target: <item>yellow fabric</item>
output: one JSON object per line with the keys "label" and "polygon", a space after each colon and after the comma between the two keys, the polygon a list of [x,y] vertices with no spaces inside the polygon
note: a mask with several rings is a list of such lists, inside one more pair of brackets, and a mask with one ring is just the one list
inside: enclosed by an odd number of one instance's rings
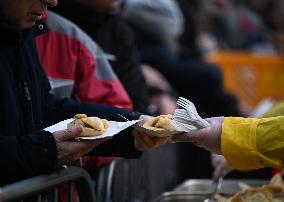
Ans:
{"label": "yellow fabric", "polygon": [[250,170],[265,167],[284,167],[283,160],[284,162],[284,116],[277,116],[279,117],[265,118],[247,118],[229,117],[225,118],[222,126],[222,130],[221,149],[223,154],[231,166],[236,169],[243,170]]}

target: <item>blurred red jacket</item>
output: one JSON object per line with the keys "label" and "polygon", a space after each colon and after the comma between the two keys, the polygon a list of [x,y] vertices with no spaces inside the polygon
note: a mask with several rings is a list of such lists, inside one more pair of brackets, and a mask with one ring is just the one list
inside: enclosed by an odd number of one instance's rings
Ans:
{"label": "blurred red jacket", "polygon": [[36,42],[38,50],[40,61],[49,78],[51,86],[55,94],[61,97],[73,97],[79,101],[92,103],[92,102],[110,105],[131,110],[133,108],[132,103],[126,91],[112,69],[100,47],[87,35],[78,27],[74,24],[66,19],[56,14],[49,11],[46,17],[46,23],[48,27],[48,32],[36,38]]}

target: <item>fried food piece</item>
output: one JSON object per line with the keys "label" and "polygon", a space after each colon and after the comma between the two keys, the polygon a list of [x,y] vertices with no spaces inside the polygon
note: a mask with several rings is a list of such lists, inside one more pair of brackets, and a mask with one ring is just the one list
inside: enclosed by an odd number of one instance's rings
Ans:
{"label": "fried food piece", "polygon": [[87,117],[87,115],[85,114],[77,114],[73,117],[76,119],[88,118]]}
{"label": "fried food piece", "polygon": [[271,202],[276,201],[283,201],[281,200],[275,199],[273,195],[279,193],[284,193],[284,183],[280,174],[274,176],[271,180],[269,184],[261,186],[262,187],[251,187],[243,183],[240,184],[241,190],[241,191],[237,193],[233,196],[232,197],[227,199],[223,197],[219,196],[217,197],[218,201],[219,202],[252,202],[267,201]]}
{"label": "fried food piece", "polygon": [[176,129],[173,124],[172,121],[173,116],[170,114],[166,115],[161,115],[152,119],[151,119],[143,124],[143,127],[149,129],[149,130],[160,131],[176,131]]}
{"label": "fried food piece", "polygon": [[95,136],[103,134],[109,126],[109,122],[105,119],[101,119],[97,117],[87,117],[87,115],[83,114],[78,114],[74,116],[75,120],[68,124],[67,125],[68,129],[69,128],[75,125],[79,125],[83,126],[83,130],[80,135],[83,136]]}

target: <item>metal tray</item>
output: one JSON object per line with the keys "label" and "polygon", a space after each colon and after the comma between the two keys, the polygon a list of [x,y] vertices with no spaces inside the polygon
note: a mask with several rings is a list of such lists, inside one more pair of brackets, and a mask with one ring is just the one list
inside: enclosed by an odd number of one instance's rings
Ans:
{"label": "metal tray", "polygon": [[171,191],[173,192],[166,192],[163,194],[157,199],[152,202],[204,202],[207,198],[206,196],[198,195],[191,195],[186,193]]}
{"label": "metal tray", "polygon": [[[172,191],[163,193],[160,197],[153,201],[155,202],[203,202],[207,199],[213,194],[214,194],[216,184],[211,180],[207,179],[191,179],[193,180],[188,180],[183,183]],[[223,180],[221,188],[219,194],[221,194],[225,196],[231,196],[235,194],[236,192],[240,191],[239,184],[241,182],[243,182],[251,186],[260,186],[264,184],[266,184],[270,181],[264,180],[242,180],[238,179],[234,180],[229,180],[225,179],[227,180]]]}
{"label": "metal tray", "polygon": [[[211,180],[201,179],[191,179],[193,180],[188,180],[173,190],[176,191],[186,193],[194,195],[209,195],[213,193],[215,189],[216,184]],[[264,184],[266,184],[270,181],[264,180],[245,180],[239,179],[233,180],[229,180],[225,179],[227,180],[223,180],[220,191],[219,193],[223,195],[232,195],[239,191],[240,191],[239,182],[243,182],[251,186],[260,186]]]}

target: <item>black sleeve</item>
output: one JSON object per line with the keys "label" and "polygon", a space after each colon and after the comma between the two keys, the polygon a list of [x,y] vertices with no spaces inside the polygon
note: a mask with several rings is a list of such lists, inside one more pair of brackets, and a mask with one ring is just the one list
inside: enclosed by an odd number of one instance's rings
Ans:
{"label": "black sleeve", "polygon": [[80,103],[70,98],[60,99],[54,95],[50,94],[46,97],[46,119],[49,126],[65,119],[74,117],[75,114],[82,113],[86,114],[89,116],[96,116],[100,118],[104,118],[108,120],[117,121],[121,121],[121,117],[117,114],[120,114],[130,120],[134,120],[138,119],[141,113],[137,112],[131,112],[127,110],[122,109],[105,105],[92,103],[93,104],[87,103]]}
{"label": "black sleeve", "polygon": [[57,159],[57,150],[54,138],[49,132],[42,131],[31,134],[27,136],[0,136],[0,154],[2,155],[0,163],[1,172],[0,173],[0,185],[3,185],[9,183],[49,172],[53,169],[56,163]]}
{"label": "black sleeve", "polygon": [[134,139],[131,134],[133,129],[134,128],[128,128],[120,133],[114,136],[113,136],[112,140],[101,144],[96,147],[90,154],[90,155],[101,156],[115,156],[127,158],[137,158],[141,156],[142,152],[137,150],[134,146]]}

